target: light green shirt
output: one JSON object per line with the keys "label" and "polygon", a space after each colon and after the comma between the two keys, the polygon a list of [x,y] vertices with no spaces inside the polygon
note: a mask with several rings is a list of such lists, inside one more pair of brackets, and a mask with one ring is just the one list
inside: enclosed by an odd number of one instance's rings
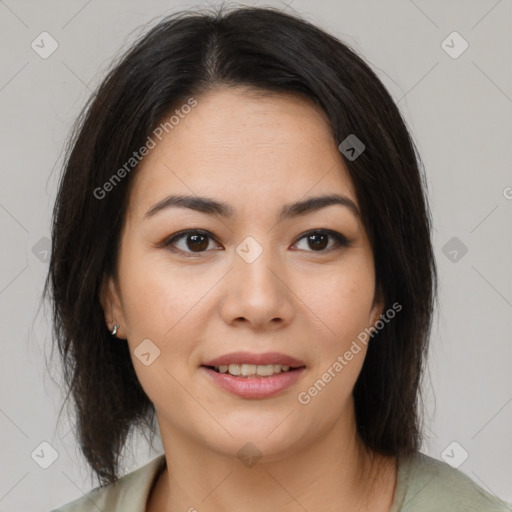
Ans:
{"label": "light green shirt", "polygon": [[[397,480],[391,512],[511,512],[512,507],[484,490],[458,469],[454,469],[446,463],[418,452],[413,457],[399,460]],[[165,456],[162,454],[145,465],[121,478],[113,484],[95,488],[82,497],[50,512],[133,512],[145,512],[147,501],[153,484],[161,471],[165,466]],[[199,504],[196,508],[200,510]]]}

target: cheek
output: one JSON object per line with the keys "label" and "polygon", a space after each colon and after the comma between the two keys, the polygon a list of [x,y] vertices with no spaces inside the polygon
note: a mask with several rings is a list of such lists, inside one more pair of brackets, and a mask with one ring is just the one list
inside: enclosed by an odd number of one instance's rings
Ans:
{"label": "cheek", "polygon": [[316,316],[323,331],[324,346],[326,351],[339,350],[351,344],[358,334],[370,325],[370,316],[374,292],[374,273],[364,260],[354,258],[352,261],[348,261],[337,269],[332,268],[324,275],[317,274],[307,279],[302,278],[298,283],[300,287],[297,295],[303,299],[305,306],[311,310],[313,319]]}
{"label": "cheek", "polygon": [[[201,325],[200,319],[205,317],[201,300],[206,290],[212,286],[211,279],[206,283],[204,278],[181,272],[177,267],[170,267],[164,258],[157,259],[142,250],[127,246],[120,267],[123,297],[123,311],[128,333],[128,343],[133,365],[139,381],[144,390],[157,409],[165,409],[171,396],[179,411],[186,407],[187,396],[179,384],[187,379],[187,362],[194,350],[196,341],[201,338],[197,332]],[[143,356],[144,352],[149,354],[145,365]]]}
{"label": "cheek", "polygon": [[195,315],[205,290],[211,286],[211,279],[188,272],[183,272],[179,267],[169,265],[166,259],[161,257],[155,258],[154,255],[134,246],[127,245],[123,260],[120,264],[121,279],[123,284],[123,309],[130,343],[135,344],[146,338],[154,339],[156,343],[164,344],[170,339],[175,338],[175,333],[185,326],[190,324],[190,319]]}
{"label": "cheek", "polygon": [[314,313],[311,318],[317,316],[320,320],[321,331],[315,337],[315,362],[311,378],[307,380],[298,398],[299,403],[304,407],[303,411],[311,418],[322,416],[328,426],[337,419],[341,409],[349,403],[353,388],[362,368],[367,350],[367,343],[361,340],[368,338],[359,337],[369,325],[369,318],[373,297],[373,273],[363,261],[357,264],[345,266],[337,272],[331,272],[329,278],[318,280],[318,275],[314,285],[313,278],[303,281],[302,296],[308,297],[307,305]]}

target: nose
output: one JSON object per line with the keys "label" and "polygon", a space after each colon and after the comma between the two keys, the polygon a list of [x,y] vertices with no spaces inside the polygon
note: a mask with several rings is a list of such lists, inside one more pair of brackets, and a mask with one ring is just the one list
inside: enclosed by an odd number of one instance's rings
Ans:
{"label": "nose", "polygon": [[223,281],[221,315],[224,321],[229,325],[246,324],[253,330],[281,329],[292,321],[295,310],[293,302],[294,297],[285,268],[280,263],[277,258],[272,255],[272,251],[265,249],[252,263],[235,254],[232,269]]}

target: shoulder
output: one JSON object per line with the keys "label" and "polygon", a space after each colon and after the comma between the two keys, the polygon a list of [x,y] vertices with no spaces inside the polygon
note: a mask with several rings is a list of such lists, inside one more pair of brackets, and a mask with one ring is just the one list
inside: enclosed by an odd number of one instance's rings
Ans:
{"label": "shoulder", "polygon": [[399,471],[399,478],[397,482],[397,492],[400,496],[399,508],[394,509],[400,512],[437,512],[446,510],[452,512],[512,512],[512,507],[506,503],[482,488],[464,473],[444,462],[433,458],[417,451],[413,456],[400,462]]}
{"label": "shoulder", "polygon": [[58,508],[50,512],[98,512],[99,509],[103,512],[144,512],[148,497],[152,486],[158,474],[165,464],[165,456],[162,454],[136,470],[133,471],[122,477],[114,483],[103,487],[96,487],[81,497]]}

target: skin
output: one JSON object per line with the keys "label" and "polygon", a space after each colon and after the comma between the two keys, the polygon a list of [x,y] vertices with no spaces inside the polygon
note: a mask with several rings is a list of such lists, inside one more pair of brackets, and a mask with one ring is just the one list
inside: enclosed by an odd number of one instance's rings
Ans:
{"label": "skin", "polygon": [[[117,337],[128,343],[139,382],[155,406],[167,464],[153,488],[146,510],[171,512],[188,510],[253,512],[261,510],[302,511],[389,511],[396,482],[396,459],[367,452],[357,436],[352,391],[364,361],[366,346],[306,406],[298,402],[297,394],[308,389],[345,352],[364,329],[373,326],[383,312],[383,302],[376,296],[373,252],[360,218],[344,206],[334,205],[281,222],[276,217],[283,204],[334,192],[348,197],[358,206],[355,191],[324,112],[307,100],[292,94],[255,97],[245,89],[219,88],[197,98],[199,104],[150,151],[132,177],[127,214],[122,231],[117,280],[106,278],[101,295],[107,325],[120,324]],[[292,387],[269,399],[244,399],[217,387],[199,367],[209,359],[237,350],[283,352],[304,361],[307,370]],[[236,214],[230,220],[183,208],[170,208],[144,220],[144,213],[170,193],[205,196],[230,204]],[[199,254],[184,236],[174,242],[175,252],[158,244],[183,229],[201,229],[211,232]],[[303,234],[314,229],[331,229],[352,240],[349,247],[338,246],[330,237],[326,248],[316,249]],[[236,253],[236,246],[251,235],[264,250],[256,260],[249,264]],[[147,367],[132,353],[148,337],[160,349],[160,356]],[[250,441],[264,455],[250,468],[236,456],[240,449]]]}

